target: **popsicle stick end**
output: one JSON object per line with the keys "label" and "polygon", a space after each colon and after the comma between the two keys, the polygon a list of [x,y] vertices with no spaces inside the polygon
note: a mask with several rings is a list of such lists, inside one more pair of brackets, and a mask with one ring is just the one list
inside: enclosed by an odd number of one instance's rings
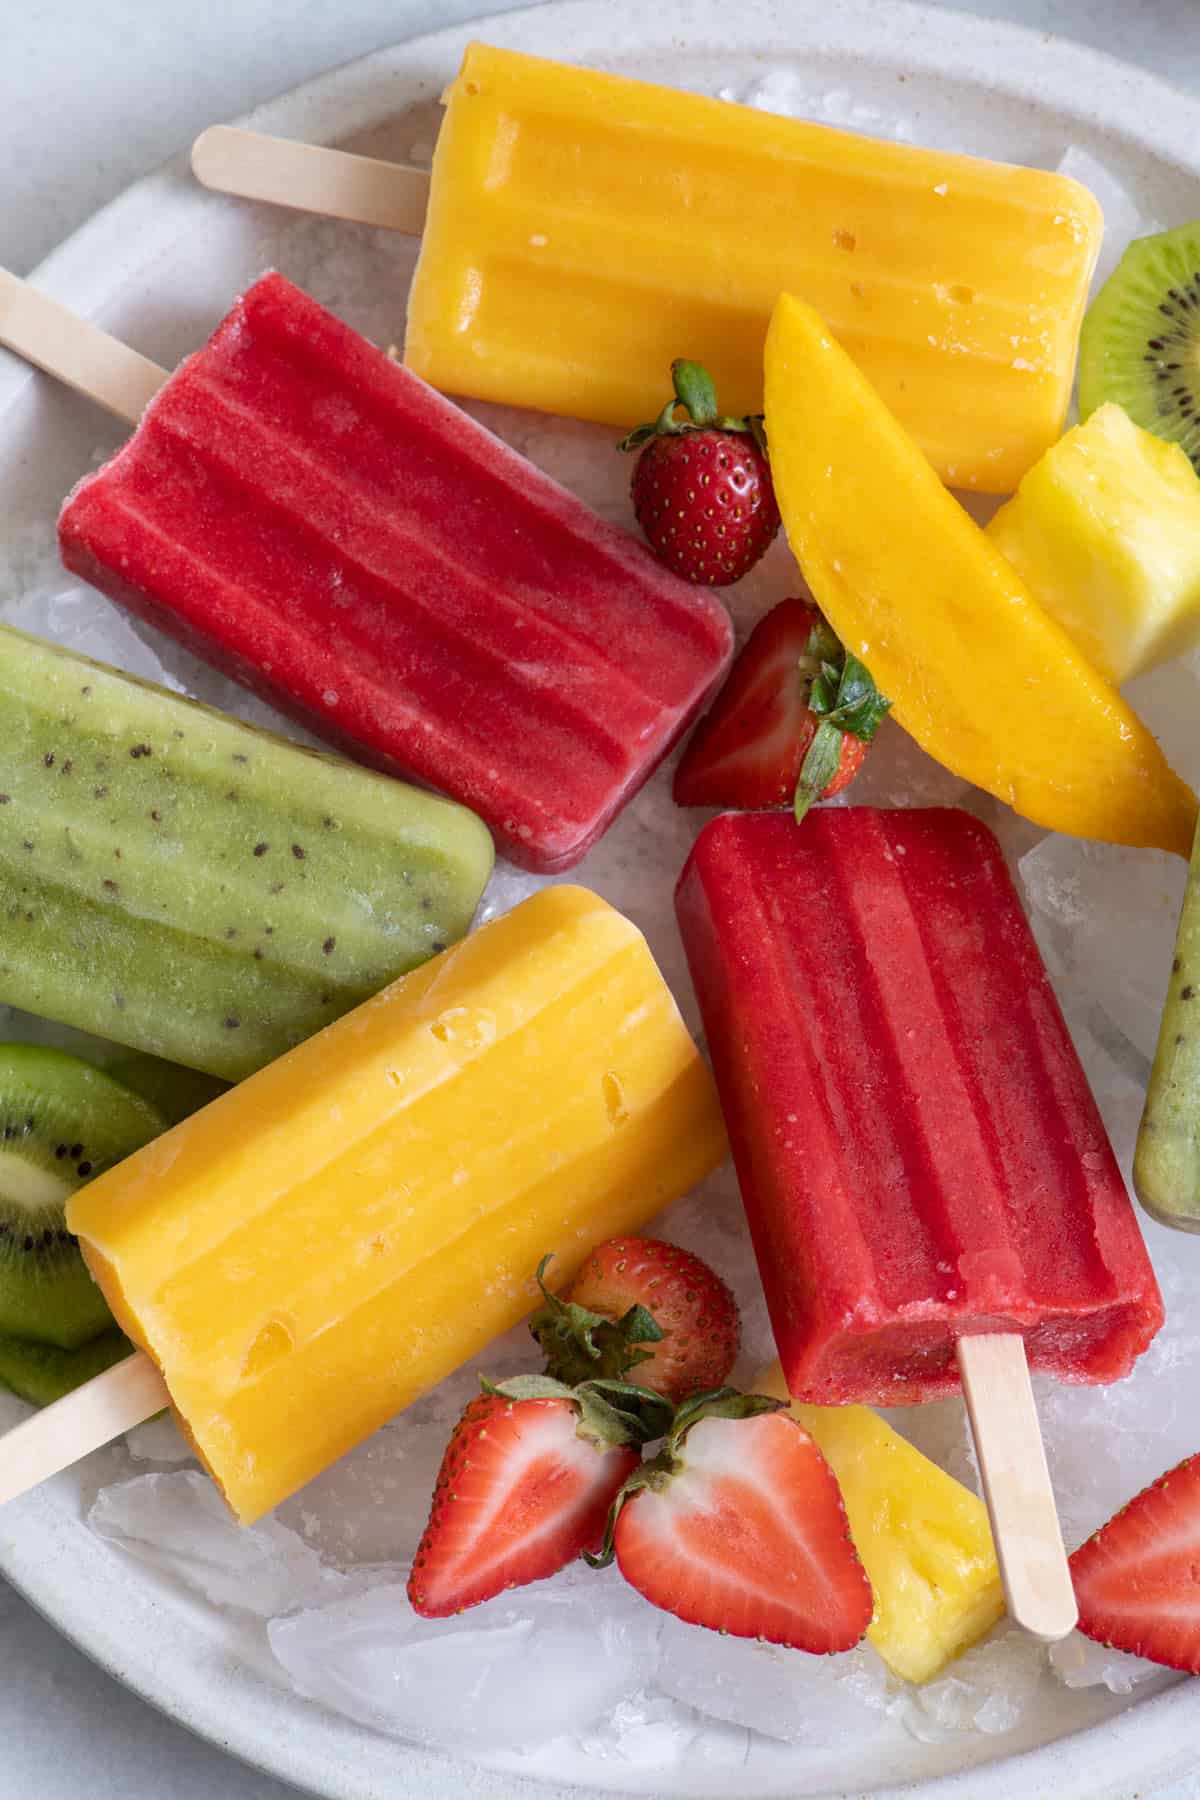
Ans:
{"label": "popsicle stick end", "polygon": [[1023,1340],[1019,1334],[1004,1333],[964,1337],[957,1344],[958,1362],[975,1441],[1008,1610],[1013,1620],[1036,1638],[1049,1643],[1064,1639],[1077,1624],[1078,1611],[1031,1387]]}

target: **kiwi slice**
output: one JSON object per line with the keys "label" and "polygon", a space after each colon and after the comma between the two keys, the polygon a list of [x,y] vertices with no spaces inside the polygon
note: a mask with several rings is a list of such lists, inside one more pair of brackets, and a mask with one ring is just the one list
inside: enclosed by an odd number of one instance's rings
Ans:
{"label": "kiwi slice", "polygon": [[1159,437],[1180,445],[1200,472],[1200,221],[1132,241],[1085,317],[1080,342],[1080,409],[1084,419],[1105,402],[1117,402],[1138,425]]}
{"label": "kiwi slice", "polygon": [[64,1051],[22,1043],[0,1044],[0,1335],[28,1339],[71,1351],[113,1325],[110,1313],[65,1225],[64,1206],[72,1192],[166,1130],[166,1121],[155,1106],[108,1075]]}
{"label": "kiwi slice", "polygon": [[23,1399],[39,1406],[50,1404],[131,1354],[134,1346],[114,1327],[76,1349],[68,1350],[42,1343],[37,1343],[0,1335],[0,1387],[6,1387]]}

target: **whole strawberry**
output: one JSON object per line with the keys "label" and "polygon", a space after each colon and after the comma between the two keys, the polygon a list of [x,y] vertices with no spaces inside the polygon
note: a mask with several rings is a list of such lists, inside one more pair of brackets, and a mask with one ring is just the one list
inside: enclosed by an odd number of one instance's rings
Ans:
{"label": "whole strawberry", "polygon": [[542,1279],[549,1257],[537,1271],[545,1303],[529,1326],[547,1358],[547,1374],[568,1383],[606,1378],[630,1380],[677,1403],[696,1393],[722,1386],[736,1360],[740,1339],[740,1318],[734,1296],[718,1275],[698,1257],[679,1246],[652,1238],[622,1237],[605,1242],[592,1251],[576,1279],[561,1299],[546,1290]]}
{"label": "whole strawberry", "polygon": [[725,585],[739,581],[761,558],[778,532],[779,519],[760,416],[733,418],[720,416],[713,381],[700,364],[681,359],[672,363],[673,396],[654,423],[638,427],[621,442],[620,449],[640,452],[630,485],[635,512],[653,552],[678,575],[696,584]]}

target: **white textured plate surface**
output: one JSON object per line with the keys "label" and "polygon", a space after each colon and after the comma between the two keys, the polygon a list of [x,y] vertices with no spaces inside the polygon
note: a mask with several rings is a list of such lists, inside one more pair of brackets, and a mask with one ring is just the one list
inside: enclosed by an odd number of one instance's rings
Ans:
{"label": "white textured plate surface", "polygon": [[[657,8],[589,0],[488,20],[478,31],[492,42],[590,61],[697,89],[739,88],[779,66],[795,72],[813,96],[842,88],[886,117],[904,115],[921,142],[1053,164],[1070,141],[1092,149],[1156,215],[1174,221],[1193,213],[1200,166],[1200,107],[1126,66],[1013,28],[908,6],[841,0],[836,9],[767,4],[767,0],[661,0]],[[117,1468],[114,1453],[106,1453],[0,1516],[0,1567],[67,1635],[148,1700],[245,1759],[324,1796],[507,1796],[573,1792],[572,1781],[624,1792],[661,1793],[661,1777],[616,1763],[539,1764],[536,1782],[510,1757],[481,1772],[375,1736],[304,1703],[282,1687],[259,1632],[213,1610],[115,1555],[80,1522],[92,1496]],[[409,258],[400,240],[256,212],[198,192],[176,163],[117,200],[49,259],[35,277],[44,288],[167,363],[195,345],[247,279],[273,260],[356,323],[380,329],[355,313],[367,286],[396,293],[396,337]],[[744,1771],[701,1765],[678,1770],[677,1794],[897,1794],[902,1791],[983,1800],[1049,1795],[1119,1800],[1184,1770],[1194,1758],[1200,1720],[1200,1693],[1187,1682],[1123,1708],[1107,1697],[1051,1695],[1022,1730],[1027,1753],[989,1762],[997,1746],[981,1736],[949,1747],[898,1743],[886,1757],[852,1744],[818,1759],[762,1743]],[[0,354],[0,602],[44,548],[62,493],[117,437],[108,421]],[[436,98],[473,31],[460,29],[400,46],[343,69],[265,108],[249,122],[262,129],[404,157],[433,138]],[[13,1410],[0,1400],[0,1425]]]}

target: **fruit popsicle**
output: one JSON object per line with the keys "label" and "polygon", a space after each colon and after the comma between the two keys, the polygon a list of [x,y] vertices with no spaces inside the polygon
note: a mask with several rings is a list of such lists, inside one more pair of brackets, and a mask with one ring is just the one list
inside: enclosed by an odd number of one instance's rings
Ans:
{"label": "fruit popsicle", "polygon": [[935,759],[1036,823],[1070,834],[1188,854],[1196,821],[1197,797],[1170,768],[1155,738],[1029,590],[983,531],[938,481],[919,449],[810,306],[785,293],[776,306],[766,347],[766,419],[775,488],[788,540],[816,601],[845,647],[866,663],[898,722]]}
{"label": "fruit popsicle", "polygon": [[598,1241],[636,1228],[716,1166],[727,1152],[714,1086],[638,930],[599,898],[577,887],[550,887],[480,930],[206,1108],[81,1193],[68,1221],[122,1328],[159,1364],[186,1431],[238,1515],[247,1523],[268,1510],[520,1319],[536,1297],[529,1274],[549,1248],[568,1278]]}
{"label": "fruit popsicle", "polygon": [[950,485],[1006,493],[1059,435],[1073,377],[1077,336],[1102,232],[1101,212],[1092,194],[1064,176],[903,145],[476,43],[446,95],[421,250],[409,303],[405,360],[443,390],[621,425],[655,416],[665,369],[681,353],[706,364],[732,414],[762,411],[762,344],[778,293],[795,291],[818,308]]}
{"label": "fruit popsicle", "polygon": [[1200,1233],[1200,833],[1198,829],[1170,975],[1158,1043],[1135,1153],[1134,1183],[1142,1204],[1162,1224]]}
{"label": "fruit popsicle", "polygon": [[[984,1502],[916,1449],[877,1414],[863,1406],[820,1407],[792,1401],[791,1415],[813,1436],[834,1471],[844,1498],[851,1531],[875,1596],[875,1613],[867,1636],[891,1669],[905,1681],[925,1683],[987,1632],[1004,1613],[1004,1598]],[[754,1381],[754,1391],[785,1400],[790,1397],[778,1362]]]}
{"label": "fruit popsicle", "polygon": [[132,440],[68,498],[59,527],[65,565],[354,756],[389,772],[413,775],[477,811],[511,859],[540,873],[566,869],[582,856],[675,742],[717,683],[732,652],[732,628],[719,600],[669,574],[633,536],[600,520],[588,508],[279,275],[266,275],[238,301],[205,349],[186,361],[151,402]]}
{"label": "fruit popsicle", "polygon": [[303,748],[13,629],[0,627],[0,716],[5,744],[0,796],[0,913],[6,921],[0,961],[0,1000],[108,1039],[233,1081],[247,1075],[460,937],[468,928],[492,867],[492,844],[479,819],[455,804]]}
{"label": "fruit popsicle", "polygon": [[1163,1322],[1162,1302],[1121,1175],[995,838],[973,817],[951,809],[824,808],[797,826],[787,815],[722,815],[699,836],[676,899],[785,1378],[794,1397],[822,1404],[922,1402],[959,1388],[955,1340],[978,1333],[1021,1333],[1030,1365],[1072,1382],[1103,1383],[1125,1375]]}

